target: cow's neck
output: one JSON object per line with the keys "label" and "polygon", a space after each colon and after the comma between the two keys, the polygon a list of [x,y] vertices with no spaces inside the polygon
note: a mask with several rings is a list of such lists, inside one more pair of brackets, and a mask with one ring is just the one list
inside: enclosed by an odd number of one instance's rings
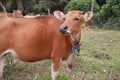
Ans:
{"label": "cow's neck", "polygon": [[70,35],[71,39],[72,47],[72,52],[74,55],[78,52],[80,51],[80,44],[81,36],[81,32],[79,32],[76,34]]}

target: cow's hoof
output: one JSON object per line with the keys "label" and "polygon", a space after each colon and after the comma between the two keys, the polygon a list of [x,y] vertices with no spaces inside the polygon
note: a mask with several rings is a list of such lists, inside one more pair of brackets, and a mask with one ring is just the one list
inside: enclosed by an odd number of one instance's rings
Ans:
{"label": "cow's hoof", "polygon": [[73,68],[73,65],[72,64],[68,64],[68,68],[71,69]]}

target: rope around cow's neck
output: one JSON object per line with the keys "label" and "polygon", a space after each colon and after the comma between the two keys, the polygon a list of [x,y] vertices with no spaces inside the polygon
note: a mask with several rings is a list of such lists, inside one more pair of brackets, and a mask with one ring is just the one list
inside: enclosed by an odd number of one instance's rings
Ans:
{"label": "rope around cow's neck", "polygon": [[80,51],[80,42],[81,36],[81,32],[78,32],[78,33],[74,35],[70,35],[71,39],[72,46],[73,44],[72,51],[73,57],[74,57],[76,53]]}

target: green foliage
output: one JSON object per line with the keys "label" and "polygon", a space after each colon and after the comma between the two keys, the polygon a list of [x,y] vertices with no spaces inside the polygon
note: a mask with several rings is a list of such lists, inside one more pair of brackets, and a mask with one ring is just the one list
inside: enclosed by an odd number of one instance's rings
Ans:
{"label": "green foliage", "polygon": [[120,73],[120,62],[117,61],[115,66],[115,70],[116,68]]}
{"label": "green foliage", "polygon": [[[64,11],[66,12],[72,10],[77,10],[86,11],[84,12],[89,11],[91,10],[91,0],[71,0],[65,8]],[[95,7],[96,5],[95,10],[96,11],[98,11],[99,8],[97,4],[95,2]]]}
{"label": "green foliage", "polygon": [[63,73],[64,74],[59,74],[58,76],[58,80],[68,80],[69,76]]}
{"label": "green foliage", "polygon": [[51,80],[51,75],[50,74],[48,75],[46,77],[46,75],[42,77],[35,79],[36,80]]}
{"label": "green foliage", "polygon": [[120,26],[119,28],[120,24],[120,7],[119,3],[120,5],[120,0],[107,0],[107,3],[103,5],[99,11],[98,12],[94,12],[93,23],[95,25],[99,25],[99,27],[103,27],[105,29],[115,29],[120,30]]}
{"label": "green foliage", "polygon": [[117,18],[109,18],[106,23],[105,23],[103,28],[105,29],[109,29],[120,30],[120,17],[115,17]]}
{"label": "green foliage", "polygon": [[[119,3],[120,5],[120,0],[107,0],[107,4],[103,5],[102,9],[101,10],[103,14],[108,17],[120,17],[120,7]],[[109,16],[107,16],[107,15],[108,15]]]}
{"label": "green foliage", "polygon": [[110,6],[113,13],[113,15],[117,16],[115,17],[120,17],[120,0],[111,0],[110,4],[112,5]]}
{"label": "green foliage", "polygon": [[[63,10],[66,5],[69,1],[70,0],[0,0],[4,5],[6,8],[8,12],[12,12],[14,10],[18,9],[22,10],[24,14],[32,13],[37,14],[47,14],[48,12],[48,8],[52,14],[54,12],[52,11],[59,10]],[[4,11],[3,10],[0,5],[0,11]]]}
{"label": "green foliage", "polygon": [[100,7],[104,5],[102,4],[106,4],[106,0],[96,0],[97,3]]}

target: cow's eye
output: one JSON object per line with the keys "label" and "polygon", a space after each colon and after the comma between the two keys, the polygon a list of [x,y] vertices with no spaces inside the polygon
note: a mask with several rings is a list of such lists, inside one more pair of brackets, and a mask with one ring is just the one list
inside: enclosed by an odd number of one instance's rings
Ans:
{"label": "cow's eye", "polygon": [[78,21],[80,19],[78,18],[74,18],[75,21]]}
{"label": "cow's eye", "polygon": [[63,18],[64,21],[66,18]]}

